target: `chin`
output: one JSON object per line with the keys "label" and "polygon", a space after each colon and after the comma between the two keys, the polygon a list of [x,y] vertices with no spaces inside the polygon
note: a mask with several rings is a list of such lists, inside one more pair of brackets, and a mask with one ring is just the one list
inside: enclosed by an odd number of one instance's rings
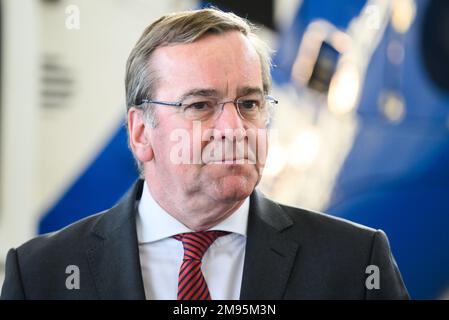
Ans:
{"label": "chin", "polygon": [[226,176],[217,181],[213,184],[213,188],[214,198],[220,201],[239,201],[244,199],[250,195],[253,191],[256,185],[256,181],[245,176]]}
{"label": "chin", "polygon": [[214,164],[210,165],[206,165],[203,169],[203,181],[208,187],[210,196],[218,201],[239,201],[244,199],[252,193],[259,180],[259,174],[255,165],[245,164]]}

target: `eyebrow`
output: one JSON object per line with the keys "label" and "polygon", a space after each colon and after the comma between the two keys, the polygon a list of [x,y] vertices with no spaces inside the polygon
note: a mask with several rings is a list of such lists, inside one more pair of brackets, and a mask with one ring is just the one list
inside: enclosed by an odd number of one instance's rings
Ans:
{"label": "eyebrow", "polygon": [[[201,96],[202,97],[215,97],[219,96],[219,92],[218,91],[214,89],[204,88],[195,88],[188,91],[181,96],[178,101],[183,101],[188,98],[193,97]],[[263,95],[263,91],[261,88],[257,87],[243,87],[237,89],[237,97],[241,97],[252,94],[258,94]]]}
{"label": "eyebrow", "polygon": [[218,96],[218,91],[214,89],[197,88],[189,90],[180,97],[179,101],[183,101],[188,98],[191,97],[199,96],[206,97],[214,97]]}
{"label": "eyebrow", "polygon": [[261,88],[257,87],[242,87],[237,90],[237,95],[240,97],[252,94],[258,94],[263,95],[263,91]]}

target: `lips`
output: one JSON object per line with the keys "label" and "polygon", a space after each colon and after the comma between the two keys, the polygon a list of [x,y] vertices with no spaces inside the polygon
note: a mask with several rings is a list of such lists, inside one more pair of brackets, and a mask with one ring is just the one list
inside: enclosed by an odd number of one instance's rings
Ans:
{"label": "lips", "polygon": [[202,152],[202,160],[204,164],[239,164],[254,163],[256,162],[256,158],[253,151],[245,144],[238,151],[234,144],[229,144],[223,145],[211,143],[205,146]]}
{"label": "lips", "polygon": [[246,158],[242,158],[238,159],[226,159],[219,161],[213,161],[207,163],[209,164],[245,164],[249,163],[249,160]]}

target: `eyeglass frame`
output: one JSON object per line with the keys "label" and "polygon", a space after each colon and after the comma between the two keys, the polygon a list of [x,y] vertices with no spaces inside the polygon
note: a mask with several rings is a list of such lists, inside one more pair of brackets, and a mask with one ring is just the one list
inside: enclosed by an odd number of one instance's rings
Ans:
{"label": "eyeglass frame", "polygon": [[[135,105],[136,107],[140,106],[144,104],[153,104],[171,107],[175,107],[179,108],[183,106],[189,106],[195,103],[172,102],[152,100],[148,99],[142,99],[139,104]],[[250,121],[252,120],[247,119],[241,114],[240,109],[237,104],[238,100],[242,98],[243,97],[238,97],[233,100],[225,101],[216,103],[216,106],[221,106],[220,116],[224,109],[224,106],[228,103],[233,103],[233,104],[236,109],[238,114],[242,120]],[[264,95],[265,103],[267,102],[271,103],[275,105],[279,103],[279,101],[273,97],[269,95]]]}

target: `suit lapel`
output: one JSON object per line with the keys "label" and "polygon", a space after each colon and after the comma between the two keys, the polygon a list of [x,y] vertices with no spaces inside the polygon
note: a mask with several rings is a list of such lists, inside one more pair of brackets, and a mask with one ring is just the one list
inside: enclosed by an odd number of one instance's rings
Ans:
{"label": "suit lapel", "polygon": [[135,217],[135,205],[136,199],[140,196],[142,191],[143,181],[139,180],[130,191],[124,197],[117,206],[102,215],[99,221],[92,229],[93,243],[87,250],[87,256],[90,268],[98,294],[101,299],[145,299],[140,263],[136,228]]}
{"label": "suit lapel", "polygon": [[289,216],[275,203],[265,198],[260,192],[255,191],[251,196],[246,249],[242,283],[240,298],[244,300],[261,299],[282,299],[286,290],[288,279],[292,270],[299,246],[298,243],[287,238],[283,231],[289,228],[293,223]]}

